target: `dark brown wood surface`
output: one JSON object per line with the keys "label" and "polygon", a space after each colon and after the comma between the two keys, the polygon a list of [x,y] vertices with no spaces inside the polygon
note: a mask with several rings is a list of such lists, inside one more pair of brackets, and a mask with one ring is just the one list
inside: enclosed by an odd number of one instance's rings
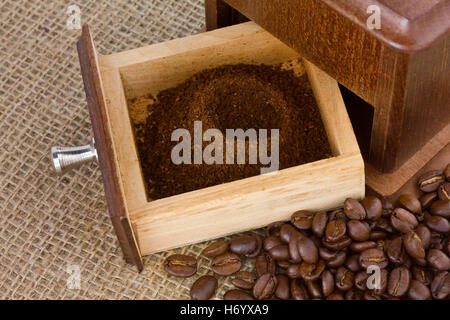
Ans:
{"label": "dark brown wood surface", "polygon": [[82,34],[77,46],[85,91],[91,119],[100,168],[102,175],[107,204],[113,226],[116,233],[126,261],[137,266],[140,272],[143,270],[143,264],[139,249],[129,220],[126,211],[125,201],[120,188],[118,173],[118,169],[114,160],[114,155],[112,138],[109,130],[104,98],[100,77],[96,54],[89,28],[86,24],[82,30]]}
{"label": "dark brown wood surface", "polygon": [[[385,47],[380,61],[381,70],[376,90],[374,123],[369,160],[375,167],[385,172],[392,172],[407,161],[450,122],[450,34],[429,48],[412,54],[405,54],[397,52],[391,48]],[[436,154],[429,154],[429,160]]]}
{"label": "dark brown wood surface", "polygon": [[223,1],[221,0],[209,0],[205,1],[206,23],[206,29],[207,31],[228,26],[248,21],[248,19]]}
{"label": "dark brown wood surface", "polygon": [[380,0],[377,2],[384,4],[388,8],[389,8],[403,17],[408,19],[413,20],[421,16],[433,14],[434,10],[438,8],[437,5],[441,6],[448,5],[448,0]]}
{"label": "dark brown wood surface", "polygon": [[[366,31],[386,45],[401,51],[410,53],[428,48],[435,42],[447,33],[450,26],[450,0],[316,0],[319,2],[324,2],[331,8]],[[368,6],[375,5],[380,9],[381,29],[372,29],[367,26],[367,19],[372,14],[367,12]]]}
{"label": "dark brown wood surface", "polygon": [[[365,3],[367,8],[367,1],[359,0],[332,1],[324,0],[224,0],[232,7],[256,22],[337,80],[346,87],[374,107],[372,131],[369,136],[371,140],[366,142],[370,147],[364,157],[381,173],[393,172],[408,160],[442,129],[450,120],[450,33],[448,29],[448,20],[441,21],[437,28],[435,20],[448,14],[448,0],[439,2],[433,6],[416,6],[418,11],[414,14],[411,7],[401,6],[395,9],[406,16],[419,15],[424,29],[421,38],[408,38],[413,42],[408,50],[392,43],[397,37],[393,32],[389,41],[381,39],[374,31],[370,31],[360,23],[355,22],[354,16],[362,15],[361,3]],[[395,7],[396,1],[386,0],[379,5]],[[424,41],[418,52],[413,45],[415,41]],[[340,10],[335,9],[337,4],[341,5]],[[435,155],[429,153],[429,160]],[[434,13],[438,8],[441,13]],[[386,23],[383,28],[390,27]]]}

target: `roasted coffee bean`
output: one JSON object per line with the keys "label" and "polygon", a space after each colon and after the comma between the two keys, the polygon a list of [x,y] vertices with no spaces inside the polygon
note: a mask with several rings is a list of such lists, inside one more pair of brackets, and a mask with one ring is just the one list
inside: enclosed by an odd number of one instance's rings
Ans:
{"label": "roasted coffee bean", "polygon": [[343,294],[341,293],[343,292],[338,291],[334,291],[334,292],[330,294],[327,298],[327,300],[343,300],[345,299]]}
{"label": "roasted coffee bean", "polygon": [[308,211],[302,210],[295,212],[291,217],[291,224],[295,226],[297,228],[301,230],[307,230],[311,228],[313,219],[314,217],[314,213]]}
{"label": "roasted coffee bean", "polygon": [[423,212],[417,215],[416,214],[416,218],[418,222],[419,223],[423,222],[425,219],[425,217],[429,215],[429,213],[425,211],[421,211]]}
{"label": "roasted coffee bean", "polygon": [[329,221],[326,227],[325,234],[327,243],[328,242],[335,243],[344,238],[346,234],[346,224],[344,220],[342,219],[339,219],[335,220]]}
{"label": "roasted coffee bean", "polygon": [[402,246],[403,241],[401,236],[398,236],[394,238],[386,241],[385,250],[386,253],[390,261],[395,264],[399,264],[402,263],[403,259],[403,244]]}
{"label": "roasted coffee bean", "polygon": [[268,253],[275,261],[279,261],[288,260],[290,256],[289,255],[289,249],[287,245],[283,244],[272,248]]}
{"label": "roasted coffee bean", "polygon": [[288,248],[289,250],[289,252],[290,260],[295,263],[301,263],[302,261],[302,259],[300,255],[298,245],[298,240],[304,236],[297,235],[295,235],[291,237]]}
{"label": "roasted coffee bean", "polygon": [[361,203],[360,203],[356,200],[355,199],[347,198],[344,203],[344,212],[346,216],[350,219],[359,220],[364,220],[366,216],[366,212],[364,208]]}
{"label": "roasted coffee bean", "polygon": [[306,286],[309,294],[312,299],[318,299],[322,298],[322,295],[321,290],[319,284],[315,281],[306,281]]}
{"label": "roasted coffee bean", "polygon": [[360,265],[365,269],[372,265],[376,265],[380,268],[385,268],[388,264],[388,260],[382,250],[375,248],[371,249],[368,249],[362,252],[361,253],[359,259]]}
{"label": "roasted coffee bean", "polygon": [[[413,263],[419,266],[423,267],[427,266],[427,260],[425,259],[420,259],[412,258]],[[411,265],[411,260],[407,260],[404,264],[406,267],[410,267]]]}
{"label": "roasted coffee bean", "polygon": [[349,270],[355,273],[360,271],[361,269],[361,267],[359,263],[359,254],[353,254],[347,258],[345,265]]}
{"label": "roasted coffee bean", "polygon": [[423,211],[419,214],[416,214],[416,219],[420,222],[424,221],[425,219],[429,214],[427,211]]}
{"label": "roasted coffee bean", "polygon": [[266,273],[257,279],[254,285],[253,290],[253,296],[257,299],[264,299],[268,298],[274,293],[278,283],[277,279],[274,275],[270,273]]}
{"label": "roasted coffee bean", "polygon": [[437,171],[431,171],[424,174],[419,178],[418,183],[419,189],[424,192],[433,192],[437,190],[439,186],[444,180],[443,172],[441,171],[435,170]]}
{"label": "roasted coffee bean", "polygon": [[389,294],[393,297],[401,297],[405,295],[408,291],[410,286],[411,279],[411,275],[409,270],[405,267],[397,267],[390,272],[389,277],[387,289]]}
{"label": "roasted coffee bean", "polygon": [[336,273],[335,278],[335,285],[339,290],[346,291],[352,288],[354,283],[354,273],[344,267],[339,267]]}
{"label": "roasted coffee bean", "polygon": [[299,234],[299,233],[292,225],[288,224],[285,224],[281,226],[280,231],[280,238],[284,243],[288,244],[290,240],[292,234]]}
{"label": "roasted coffee bean", "polygon": [[379,250],[385,251],[386,245],[386,241],[382,240],[379,240],[376,242],[377,244],[376,248],[381,249]]}
{"label": "roasted coffee bean", "polygon": [[230,251],[238,255],[248,255],[252,253],[257,250],[257,246],[258,244],[256,238],[252,236],[244,235],[246,236],[242,236],[238,237],[232,239],[230,243]]}
{"label": "roasted coffee bean", "polygon": [[282,242],[280,238],[272,236],[268,236],[270,237],[265,238],[263,242],[263,244],[264,250],[268,251],[272,248],[278,245],[280,245],[284,243],[285,242]]}
{"label": "roasted coffee bean", "polygon": [[366,300],[381,300],[381,297],[375,294],[371,291],[365,291],[363,295],[363,299]]}
{"label": "roasted coffee bean", "polygon": [[382,297],[379,297],[386,300],[395,301],[400,301],[401,299],[402,298],[398,298],[389,296],[388,292],[387,294],[386,292],[383,296],[382,294]]}
{"label": "roasted coffee bean", "polygon": [[291,264],[286,270],[286,274],[289,278],[294,279],[298,278],[301,276],[300,273],[300,264]]}
{"label": "roasted coffee bean", "polygon": [[235,277],[231,282],[234,286],[240,289],[248,290],[252,289],[257,278],[255,274],[252,272],[244,271],[240,271],[235,274]]}
{"label": "roasted coffee bean", "polygon": [[359,291],[353,288],[345,292],[345,300],[362,300],[363,296],[363,294]]}
{"label": "roasted coffee bean", "polygon": [[349,235],[353,240],[358,241],[365,241],[369,239],[370,233],[371,231],[367,223],[361,221],[355,220],[349,220],[347,224],[347,231]]}
{"label": "roasted coffee bean", "polygon": [[276,265],[281,268],[283,269],[287,269],[289,266],[293,264],[294,263],[292,263],[288,260],[282,260],[280,261],[276,261]]}
{"label": "roasted coffee bean", "polygon": [[345,251],[340,251],[335,255],[337,256],[333,259],[327,262],[327,266],[331,268],[337,268],[341,266],[345,263],[346,259],[347,256]]}
{"label": "roasted coffee bean", "polygon": [[321,258],[327,261],[335,259],[337,252],[332,250],[330,250],[324,247],[319,247],[319,254],[320,258]]}
{"label": "roasted coffee bean", "polygon": [[322,237],[325,231],[326,226],[328,221],[328,216],[326,212],[322,211],[315,214],[315,215],[312,222],[312,230],[315,235],[319,237]]}
{"label": "roasted coffee bean", "polygon": [[[382,230],[378,230],[377,227],[377,221],[367,221],[367,219],[364,221],[368,222],[368,224],[372,232],[375,231],[384,231]],[[381,219],[380,217],[379,219]]]}
{"label": "roasted coffee bean", "polygon": [[321,278],[321,284],[322,292],[325,297],[328,296],[333,293],[334,289],[334,283],[335,283],[333,274],[328,270],[326,270],[322,273]]}
{"label": "roasted coffee bean", "polygon": [[443,173],[446,180],[449,181],[450,181],[450,163],[449,163],[444,170],[444,173]]}
{"label": "roasted coffee bean", "polygon": [[308,263],[313,264],[317,262],[319,257],[318,250],[318,249],[315,243],[311,239],[304,237],[305,238],[300,238],[298,241],[298,247],[299,253],[303,261],[307,262]]}
{"label": "roasted coffee bean", "polygon": [[291,281],[291,297],[295,300],[308,300],[309,298],[306,287],[304,285],[301,279],[295,279]]}
{"label": "roasted coffee bean", "polygon": [[202,254],[208,257],[215,257],[225,253],[228,249],[229,245],[229,242],[224,240],[225,241],[220,241],[213,243],[206,248],[202,251]]}
{"label": "roasted coffee bean", "polygon": [[429,228],[422,224],[418,226],[415,232],[420,238],[422,242],[422,244],[425,250],[428,249],[431,243],[431,233],[429,229]]}
{"label": "roasted coffee bean", "polygon": [[248,293],[244,291],[235,289],[233,289],[228,291],[223,295],[224,300],[254,300],[254,298]]}
{"label": "roasted coffee bean", "polygon": [[448,181],[450,181],[450,163],[448,163],[445,168],[444,167],[443,174],[444,178]]}
{"label": "roasted coffee bean", "polygon": [[215,257],[212,262],[212,269],[216,274],[224,276],[228,276],[233,274],[239,271],[242,265],[242,263],[238,255],[233,253],[225,253],[225,254]]}
{"label": "roasted coffee bean", "polygon": [[350,244],[349,248],[353,251],[359,253],[363,251],[377,247],[377,243],[374,241],[366,241],[362,242],[354,242]]}
{"label": "roasted coffee bean", "polygon": [[421,203],[422,209],[424,210],[428,208],[431,204],[432,202],[436,200],[438,196],[436,192],[432,192],[430,193],[426,193],[421,196],[419,200]]}
{"label": "roasted coffee bean", "polygon": [[441,272],[437,272],[431,284],[431,292],[434,299],[442,300],[447,298],[450,294],[450,273],[446,271],[439,271]]}
{"label": "roasted coffee bean", "polygon": [[[394,229],[388,219],[382,217],[375,221],[375,225],[371,227],[373,228],[372,229],[386,232],[391,233],[395,230]],[[392,211],[390,217],[389,215],[389,219],[392,215],[392,213],[395,211]]]}
{"label": "roasted coffee bean", "polygon": [[441,234],[434,232],[432,232],[431,237],[431,241],[430,248],[434,249],[443,250],[444,248],[444,244],[445,240],[441,235]]}
{"label": "roasted coffee bean", "polygon": [[[424,260],[425,262],[425,259],[412,258],[412,257],[408,255],[405,249],[401,251],[403,252],[402,253],[400,257],[400,262],[397,264],[402,265],[403,265],[409,268],[412,264],[413,259],[415,261],[413,262],[420,260]],[[416,263],[418,263],[417,261]]]}
{"label": "roasted coffee bean", "polygon": [[314,242],[317,247],[320,247],[321,245],[321,239],[317,237],[314,235],[310,235],[309,238],[310,239]]}
{"label": "roasted coffee bean", "polygon": [[450,259],[445,253],[440,250],[435,249],[432,249],[428,250],[427,258],[427,262],[434,268],[440,271],[448,271],[450,268]]}
{"label": "roasted coffee bean", "polygon": [[422,207],[420,201],[415,197],[411,195],[407,194],[403,194],[398,198],[398,202],[400,206],[401,207],[412,213],[417,215],[421,213],[422,211]]}
{"label": "roasted coffee bean", "polygon": [[407,253],[412,257],[414,258],[421,259],[425,258],[425,252],[421,239],[414,231],[410,231],[405,235],[403,239],[403,243]]}
{"label": "roasted coffee bean", "polygon": [[276,297],[282,300],[288,300],[290,297],[290,282],[289,278],[286,275],[280,274],[276,276],[277,280],[277,285],[276,289],[274,293]]}
{"label": "roasted coffee bean", "polygon": [[429,216],[425,221],[426,225],[433,231],[441,233],[446,233],[450,232],[450,224],[449,220],[441,216]]}
{"label": "roasted coffee bean", "polygon": [[[391,199],[387,198],[383,198],[381,199],[382,205],[383,210],[388,211],[392,211],[394,208],[394,204]],[[389,214],[390,216],[390,213]]]}
{"label": "roasted coffee bean", "polygon": [[363,291],[368,290],[367,283],[367,281],[370,275],[365,271],[361,271],[357,273],[356,273],[354,277],[354,281],[355,287],[359,290]]}
{"label": "roasted coffee bean", "polygon": [[422,267],[415,265],[411,267],[412,278],[415,280],[417,280],[421,282],[425,285],[428,286],[430,285],[432,280],[433,280],[433,275],[431,271]]}
{"label": "roasted coffee bean", "polygon": [[450,218],[450,201],[448,200],[440,200],[433,202],[430,207],[429,210],[432,215],[438,215],[446,218]]}
{"label": "roasted coffee bean", "polygon": [[411,280],[411,282],[409,290],[407,296],[409,299],[416,300],[428,300],[431,298],[431,294],[430,289],[421,282],[416,280]]}
{"label": "roasted coffee bean", "polygon": [[414,229],[418,224],[418,222],[416,218],[413,214],[406,210],[402,208],[395,208],[391,216],[391,223],[394,228],[400,232],[405,233],[406,233]]}
{"label": "roasted coffee bean", "polygon": [[268,253],[264,253],[256,257],[255,265],[256,271],[257,276],[259,277],[266,273],[269,273],[274,274],[276,269],[276,266],[274,261]]}
{"label": "roasted coffee bean", "polygon": [[450,200],[450,182],[445,182],[439,186],[437,193],[440,200]]}
{"label": "roasted coffee bean", "polygon": [[380,279],[379,288],[378,285],[376,282],[376,278],[373,278],[371,283],[370,284],[372,288],[375,288],[372,290],[375,295],[379,296],[383,295],[386,291],[387,289],[388,279],[389,275],[387,270],[385,269],[381,269],[380,274]]}
{"label": "roasted coffee bean", "polygon": [[381,200],[375,197],[372,196],[368,196],[362,200],[361,204],[365,210],[367,219],[374,221],[381,217],[383,211],[382,204]]}
{"label": "roasted coffee bean", "polygon": [[175,254],[170,256],[165,260],[164,264],[164,268],[167,273],[173,276],[182,278],[186,278],[191,276],[195,274],[197,270],[197,261],[194,257],[187,255],[179,254]]}
{"label": "roasted coffee bean", "polygon": [[375,241],[379,240],[383,240],[386,239],[388,234],[384,231],[379,231],[375,230],[370,233],[369,240]]}
{"label": "roasted coffee bean", "polygon": [[327,248],[331,250],[335,250],[336,251],[341,250],[349,246],[352,242],[351,238],[347,236],[345,236],[340,240],[336,242],[333,243],[322,240],[322,244]]}
{"label": "roasted coffee bean", "polygon": [[331,211],[328,216],[328,220],[346,219],[347,218],[345,214],[343,209],[338,209]]}
{"label": "roasted coffee bean", "polygon": [[262,249],[263,243],[262,239],[261,238],[258,234],[255,233],[251,235],[256,239],[256,241],[257,245],[255,250],[252,252],[246,255],[246,256],[250,258],[254,258],[260,254]]}
{"label": "roasted coffee bean", "polygon": [[447,255],[450,255],[450,234],[447,238],[447,242],[446,251]]}
{"label": "roasted coffee bean", "polygon": [[191,298],[195,300],[208,300],[214,295],[218,285],[218,281],[215,277],[208,275],[201,276],[201,277],[195,281],[191,288],[190,293]]}
{"label": "roasted coffee bean", "polygon": [[300,277],[304,279],[304,280],[311,281],[318,279],[321,275],[322,273],[325,269],[326,265],[324,261],[320,260],[317,264],[309,264],[303,261],[301,265],[300,264],[299,271]]}
{"label": "roasted coffee bean", "polygon": [[431,214],[427,211],[423,211],[424,217],[425,218],[421,221],[428,219],[427,218],[431,217]]}
{"label": "roasted coffee bean", "polygon": [[276,221],[278,222],[274,222],[268,225],[265,230],[265,236],[268,237],[272,236],[277,237],[281,236],[280,235],[280,230],[281,226],[285,225],[285,222],[283,221]]}

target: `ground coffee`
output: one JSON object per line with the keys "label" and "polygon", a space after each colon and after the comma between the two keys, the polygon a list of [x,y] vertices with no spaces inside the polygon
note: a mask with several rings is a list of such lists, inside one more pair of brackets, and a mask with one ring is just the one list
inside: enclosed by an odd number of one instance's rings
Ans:
{"label": "ground coffee", "polygon": [[[306,75],[296,76],[293,70],[286,70],[280,66],[230,65],[201,72],[176,87],[163,91],[155,98],[149,96],[129,102],[131,118],[137,118],[133,114],[139,104],[147,103],[147,115],[134,123],[136,140],[146,186],[148,198],[157,199],[195,190],[260,174],[261,164],[248,164],[248,147],[246,164],[241,165],[213,164],[187,164],[175,165],[171,160],[171,151],[178,142],[171,141],[172,132],[180,127],[189,130],[193,138],[193,121],[202,121],[204,131],[211,128],[220,129],[224,134],[226,129],[268,129],[270,138],[270,129],[279,129],[279,170],[326,158],[331,156],[331,152],[315,99]],[[204,148],[210,143],[204,142]]]}

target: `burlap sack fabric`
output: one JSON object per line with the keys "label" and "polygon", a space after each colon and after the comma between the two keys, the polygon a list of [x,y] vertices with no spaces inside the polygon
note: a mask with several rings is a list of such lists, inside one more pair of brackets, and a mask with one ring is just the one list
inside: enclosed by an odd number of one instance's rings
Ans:
{"label": "burlap sack fabric", "polygon": [[[175,252],[198,255],[206,243],[144,257],[145,270],[139,274],[135,267],[125,264],[107,212],[100,172],[96,164],[86,165],[62,177],[54,175],[48,153],[52,145],[81,145],[90,142],[91,127],[75,45],[80,34],[80,30],[69,30],[66,26],[68,5],[80,6],[82,22],[90,25],[99,54],[109,54],[196,33],[204,26],[204,0],[70,0],[1,0],[0,8],[0,299],[168,299],[189,298],[189,288],[198,276],[183,280],[167,276],[162,267],[164,259]],[[81,278],[80,289],[68,289],[69,269],[79,267]],[[220,278],[216,298],[221,298],[224,291],[230,288],[229,279]],[[198,275],[209,273],[209,259],[200,256]]]}

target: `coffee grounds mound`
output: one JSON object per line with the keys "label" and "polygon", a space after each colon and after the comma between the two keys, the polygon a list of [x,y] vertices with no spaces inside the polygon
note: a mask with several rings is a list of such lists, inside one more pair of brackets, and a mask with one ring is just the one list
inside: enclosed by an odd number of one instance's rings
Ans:
{"label": "coffee grounds mound", "polygon": [[[245,178],[260,175],[260,168],[269,165],[255,164],[248,164],[248,143],[246,151],[246,164],[233,165],[221,164],[188,164],[174,165],[171,159],[172,148],[179,143],[171,141],[172,132],[179,128],[187,129],[191,134],[192,143],[194,138],[194,121],[202,121],[203,132],[211,128],[219,129],[224,135],[224,151],[226,129],[266,129],[270,138],[270,129],[279,129],[279,170],[330,157],[331,153],[326,134],[307,75],[296,76],[293,70],[285,70],[282,66],[250,65],[239,64],[220,67],[203,71],[175,87],[160,92],[156,98],[149,96],[143,97],[144,101],[151,101],[147,107],[147,119],[139,123],[134,123],[135,135],[147,192],[148,198],[154,200]],[[133,110],[133,104],[143,102],[139,98],[129,102],[130,110]],[[203,142],[204,149],[210,142]],[[270,156],[270,140],[267,152]],[[194,154],[192,145],[192,159]]]}

